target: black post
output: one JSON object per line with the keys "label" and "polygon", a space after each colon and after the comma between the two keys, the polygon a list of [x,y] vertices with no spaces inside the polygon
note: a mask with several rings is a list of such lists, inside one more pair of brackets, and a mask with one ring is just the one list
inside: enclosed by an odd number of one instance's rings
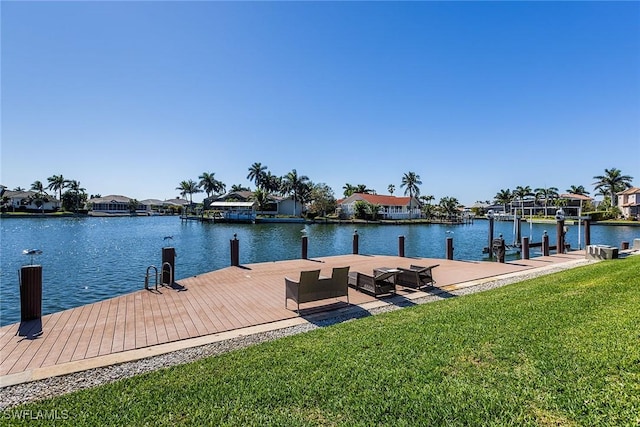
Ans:
{"label": "black post", "polygon": [[231,258],[231,266],[239,266],[239,241],[237,238],[237,234],[234,234],[234,238],[230,240]]}
{"label": "black post", "polygon": [[175,259],[176,253],[174,247],[163,247],[162,250],[162,279],[161,284],[171,285],[174,283],[175,273]]}
{"label": "black post", "polygon": [[562,220],[558,220],[556,224],[557,243],[556,250],[556,254],[559,254],[564,253],[564,224],[565,222],[563,218]]}
{"label": "black post", "polygon": [[359,236],[357,230],[354,230],[353,241],[353,254],[358,254],[359,252]]}
{"label": "black post", "polygon": [[399,236],[398,241],[398,249],[399,257],[405,257],[405,236]]}
{"label": "black post", "polygon": [[489,255],[490,260],[493,256],[493,253],[491,248],[493,240],[494,230],[494,219],[493,215],[490,215],[489,220],[489,225],[488,244],[487,248]]}
{"label": "black post", "polygon": [[302,259],[308,259],[308,236],[302,236]]}
{"label": "black post", "polygon": [[21,321],[27,321],[41,318],[42,310],[42,265],[29,265],[21,267],[20,274],[20,291],[21,313]]}
{"label": "black post", "polygon": [[451,260],[453,260],[453,254],[454,250],[453,243],[453,237],[447,237],[446,240],[446,259]]}
{"label": "black post", "polygon": [[[521,243],[521,232],[522,218],[518,216],[516,216],[516,224],[517,232],[516,239],[515,241],[519,243],[520,241]],[[523,209],[523,213],[524,215],[524,211]]]}
{"label": "black post", "polygon": [[522,259],[526,260],[530,258],[529,237],[523,237],[522,240]]}
{"label": "black post", "polygon": [[591,222],[590,219],[585,219],[584,222],[584,231],[585,247],[589,245],[591,245],[590,232],[590,226]]}
{"label": "black post", "polygon": [[549,251],[549,237],[546,231],[544,231],[543,236],[542,246],[543,256],[549,256],[550,252]]}

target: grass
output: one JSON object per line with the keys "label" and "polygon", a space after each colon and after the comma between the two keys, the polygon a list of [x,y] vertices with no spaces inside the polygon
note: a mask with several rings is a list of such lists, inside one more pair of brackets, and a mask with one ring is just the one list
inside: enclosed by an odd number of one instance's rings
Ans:
{"label": "grass", "polygon": [[[51,413],[66,411],[56,425],[354,425],[448,425],[639,426],[640,418],[640,255],[591,265],[473,295],[413,307],[340,324],[219,356],[9,410]],[[0,423],[14,422],[0,415]]]}

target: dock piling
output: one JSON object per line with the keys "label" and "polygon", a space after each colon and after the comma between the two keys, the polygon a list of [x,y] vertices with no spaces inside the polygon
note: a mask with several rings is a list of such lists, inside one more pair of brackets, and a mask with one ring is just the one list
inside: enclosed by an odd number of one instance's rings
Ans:
{"label": "dock piling", "polygon": [[230,240],[231,263],[231,266],[239,266],[239,241],[237,238],[237,234],[234,234],[234,238]]}
{"label": "dock piling", "polygon": [[353,241],[353,254],[358,254],[359,252],[359,236],[357,230],[358,229],[354,230]]}
{"label": "dock piling", "polygon": [[405,257],[405,236],[400,235],[398,239],[398,251],[399,257]]}

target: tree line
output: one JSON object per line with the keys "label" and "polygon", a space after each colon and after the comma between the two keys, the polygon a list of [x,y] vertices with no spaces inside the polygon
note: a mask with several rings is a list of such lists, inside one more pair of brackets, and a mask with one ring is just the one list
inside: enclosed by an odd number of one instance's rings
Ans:
{"label": "tree line", "polygon": [[[308,176],[300,174],[294,169],[282,176],[273,175],[264,164],[255,161],[248,169],[247,179],[254,184],[256,188],[251,197],[257,202],[259,210],[264,210],[273,200],[272,196],[292,196],[294,201],[308,207],[307,212],[313,215],[325,215],[335,211],[337,203],[333,190],[326,183],[314,183]],[[98,194],[89,196],[78,180],[67,179],[61,174],[47,178],[47,185],[38,180],[33,182],[30,189],[36,193],[32,201],[39,207],[50,199],[46,190],[53,191],[61,202],[63,209],[69,211],[81,209],[89,198],[102,197]],[[461,206],[457,198],[448,196],[441,198],[437,204],[433,204],[435,199],[433,195],[421,195],[420,187],[422,183],[420,176],[414,172],[406,172],[402,177],[400,187],[404,189],[404,195],[418,200],[423,214],[427,217],[435,215],[451,215],[458,211]],[[532,188],[528,186],[518,186],[512,189],[500,189],[494,197],[493,203],[502,205],[506,208],[509,204],[531,200],[542,205],[546,215],[549,207],[561,206],[566,202],[560,197],[558,187]],[[594,190],[604,198],[601,207],[615,212],[617,204],[617,193],[631,187],[633,177],[624,174],[617,168],[605,169],[604,174],[594,176]],[[225,194],[227,190],[226,184],[216,178],[214,172],[204,172],[198,178],[197,182],[191,179],[181,181],[176,188],[182,197],[188,197],[190,204],[193,204],[192,195],[205,192],[209,199],[215,195]],[[355,193],[378,194],[375,190],[364,184],[356,184],[346,183],[342,188],[344,198],[348,197]],[[577,195],[590,195],[583,185],[573,185],[565,191]],[[361,216],[372,215],[380,207],[363,204],[359,207]],[[251,191],[251,189],[242,185],[231,185],[230,192]],[[389,184],[387,190],[390,195],[394,194],[396,189],[394,184]],[[12,191],[26,191],[18,187]],[[5,196],[2,203],[6,203]]]}

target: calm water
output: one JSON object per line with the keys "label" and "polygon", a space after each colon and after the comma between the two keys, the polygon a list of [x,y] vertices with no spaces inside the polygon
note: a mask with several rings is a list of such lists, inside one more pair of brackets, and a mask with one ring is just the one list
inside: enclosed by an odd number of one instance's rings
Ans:
{"label": "calm water", "polygon": [[[195,221],[183,222],[177,217],[153,217],[0,219],[1,254],[0,275],[1,308],[0,324],[4,325],[20,321],[18,273],[20,267],[29,263],[29,257],[21,254],[23,249],[38,248],[44,252],[34,262],[43,266],[43,315],[142,289],[147,266],[161,264],[161,248],[165,245],[164,236],[174,236],[169,245],[176,247],[176,278],[179,279],[230,266],[229,241],[236,232],[240,243],[240,262],[245,264],[299,258],[301,250],[301,229],[306,229],[309,240],[309,257],[351,254],[353,229],[358,228],[360,254],[398,255],[398,236],[405,235],[405,256],[444,258],[446,237],[454,237],[454,258],[460,260],[483,260],[482,248],[487,244],[488,221],[478,220],[474,224],[453,226],[433,225],[404,225],[390,226],[370,225],[268,224],[208,224]],[[593,226],[591,230],[591,243],[619,246],[621,242],[640,238],[640,228]],[[523,236],[532,235],[532,241],[540,242],[544,229],[548,231],[551,244],[555,244],[555,224],[534,224],[530,231],[529,224],[523,224]],[[509,244],[513,241],[513,225],[509,222],[495,222],[495,235],[502,233]],[[567,241],[573,248],[578,246],[578,226],[569,226]]]}

